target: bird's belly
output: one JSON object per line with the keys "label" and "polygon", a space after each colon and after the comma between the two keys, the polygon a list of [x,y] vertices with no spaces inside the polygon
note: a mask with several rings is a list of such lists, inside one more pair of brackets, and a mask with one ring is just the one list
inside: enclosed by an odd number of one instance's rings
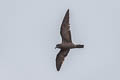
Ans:
{"label": "bird's belly", "polygon": [[60,48],[64,48],[62,49],[66,48],[70,48],[68,49],[73,48],[76,47],[72,44],[62,44]]}

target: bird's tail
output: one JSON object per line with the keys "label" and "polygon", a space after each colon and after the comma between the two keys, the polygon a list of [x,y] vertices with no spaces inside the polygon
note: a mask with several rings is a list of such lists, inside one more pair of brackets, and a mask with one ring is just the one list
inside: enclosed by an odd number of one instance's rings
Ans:
{"label": "bird's tail", "polygon": [[76,45],[76,48],[84,48],[84,45]]}

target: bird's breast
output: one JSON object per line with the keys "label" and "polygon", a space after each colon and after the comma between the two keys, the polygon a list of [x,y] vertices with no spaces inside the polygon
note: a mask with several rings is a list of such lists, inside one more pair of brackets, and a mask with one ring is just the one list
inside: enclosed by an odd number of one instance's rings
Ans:
{"label": "bird's breast", "polygon": [[61,48],[74,48],[76,46],[72,43],[62,43],[60,47]]}

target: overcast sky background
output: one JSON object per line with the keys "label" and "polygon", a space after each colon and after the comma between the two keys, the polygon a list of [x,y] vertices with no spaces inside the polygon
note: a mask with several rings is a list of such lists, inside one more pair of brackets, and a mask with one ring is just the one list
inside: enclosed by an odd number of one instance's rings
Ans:
{"label": "overcast sky background", "polygon": [[[120,24],[120,0],[0,0],[0,80],[120,80]],[[60,72],[56,72],[55,60],[56,56],[60,49],[54,49],[56,44],[61,42],[60,32],[60,26],[62,22],[64,15],[68,8],[70,9],[70,21],[72,37],[74,43],[80,43],[85,45],[85,49],[75,49],[71,50],[69,54],[65,60]]]}

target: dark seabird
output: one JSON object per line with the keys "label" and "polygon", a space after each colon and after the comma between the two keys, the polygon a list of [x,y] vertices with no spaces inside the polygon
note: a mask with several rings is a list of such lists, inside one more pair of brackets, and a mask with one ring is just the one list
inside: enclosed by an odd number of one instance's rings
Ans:
{"label": "dark seabird", "polygon": [[69,9],[68,9],[64,17],[61,27],[60,32],[62,39],[62,43],[61,44],[57,44],[56,47],[57,48],[61,49],[59,53],[57,54],[56,61],[56,65],[57,71],[59,71],[63,62],[65,57],[67,56],[69,51],[71,50],[69,49],[78,48],[82,48],[85,46],[83,45],[78,44],[76,45],[72,43],[70,28],[69,21]]}

